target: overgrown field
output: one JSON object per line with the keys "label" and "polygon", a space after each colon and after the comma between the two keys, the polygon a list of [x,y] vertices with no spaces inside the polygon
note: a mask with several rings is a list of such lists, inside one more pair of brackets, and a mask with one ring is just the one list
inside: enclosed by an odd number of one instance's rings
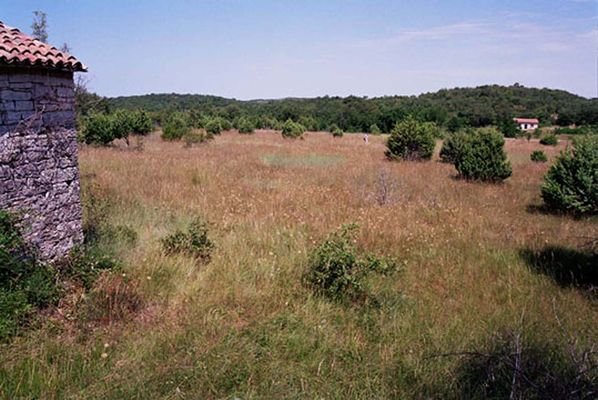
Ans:
{"label": "overgrown field", "polygon": [[[529,377],[548,367],[557,382],[579,381],[580,387],[596,385],[596,370],[584,370],[598,339],[598,302],[588,287],[596,278],[568,279],[594,261],[585,246],[597,236],[597,220],[547,214],[541,209],[540,183],[551,162],[567,142],[551,147],[523,139],[509,140],[506,145],[514,174],[502,184],[479,184],[456,179],[454,166],[438,162],[438,145],[432,162],[392,162],[385,159],[384,137],[372,135],[367,146],[359,134],[335,138],[325,133],[307,133],[304,140],[290,140],[268,130],[249,135],[226,132],[207,143],[185,148],[181,142],[163,142],[156,133],[146,139],[142,150],[83,147],[80,157],[86,214],[117,240],[110,246],[121,268],[109,278],[99,279],[84,300],[74,291],[34,327],[0,347],[0,392],[6,398],[146,399],[315,398],[482,398],[493,393],[497,399],[524,383],[507,364],[514,359]],[[399,270],[391,274],[370,274],[365,282],[369,296],[365,301],[340,302],[316,294],[304,281],[310,251],[342,224],[358,223],[356,246],[365,252],[398,260]],[[187,226],[199,216],[208,221],[208,235],[214,246],[209,259],[165,251],[162,239]],[[494,393],[479,392],[490,368],[496,378]],[[545,150],[549,163],[530,162],[531,151]]]}

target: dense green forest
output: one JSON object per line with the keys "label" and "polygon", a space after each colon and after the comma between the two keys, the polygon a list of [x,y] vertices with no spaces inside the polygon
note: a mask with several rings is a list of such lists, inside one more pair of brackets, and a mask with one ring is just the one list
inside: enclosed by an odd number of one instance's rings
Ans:
{"label": "dense green forest", "polygon": [[256,100],[244,101],[213,96],[184,94],[153,94],[110,98],[102,105],[106,110],[129,109],[145,109],[158,123],[174,111],[187,111],[196,115],[221,117],[232,122],[243,116],[252,119],[257,127],[269,127],[268,120],[284,121],[291,119],[300,122],[309,130],[325,130],[334,124],[349,132],[368,132],[375,126],[384,132],[389,132],[396,122],[408,115],[414,115],[418,120],[434,122],[450,130],[456,130],[465,126],[475,127],[501,124],[515,117],[538,117],[543,125],[598,125],[598,99],[587,99],[562,90],[529,88],[516,84],[512,86],[489,85],[472,88],[443,89],[437,92],[422,94],[418,96],[392,96],[373,98],[351,96],[347,97],[288,98],[273,100]]}

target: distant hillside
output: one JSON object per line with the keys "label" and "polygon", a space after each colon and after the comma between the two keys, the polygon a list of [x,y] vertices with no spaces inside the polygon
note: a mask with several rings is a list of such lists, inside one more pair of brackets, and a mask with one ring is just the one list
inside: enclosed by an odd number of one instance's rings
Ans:
{"label": "distant hillside", "polygon": [[256,118],[299,119],[315,128],[325,129],[333,123],[348,131],[367,131],[374,123],[384,131],[389,131],[396,121],[409,114],[414,115],[421,119],[435,122],[443,126],[458,126],[462,125],[481,126],[500,123],[515,116],[540,118],[543,123],[576,124],[598,124],[598,101],[584,98],[562,90],[529,88],[517,84],[512,86],[489,85],[472,88],[462,88],[446,89],[417,96],[393,96],[374,98],[349,96],[344,98],[338,97],[296,98],[242,101],[214,96],[183,94],[155,94],[112,98],[107,101],[111,108],[124,108],[129,109],[142,108],[155,113],[165,113],[177,110],[194,110],[199,113],[217,115],[232,120],[242,115]]}

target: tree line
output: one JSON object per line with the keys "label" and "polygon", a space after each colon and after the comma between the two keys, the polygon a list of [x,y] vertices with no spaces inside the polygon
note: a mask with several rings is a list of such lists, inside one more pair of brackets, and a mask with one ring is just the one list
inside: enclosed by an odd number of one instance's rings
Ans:
{"label": "tree line", "polygon": [[422,122],[431,122],[450,131],[456,131],[466,127],[502,126],[509,122],[515,117],[539,118],[543,125],[569,126],[574,125],[598,125],[598,99],[588,99],[561,90],[529,88],[517,84],[510,86],[489,85],[472,88],[443,89],[433,93],[427,93],[416,96],[393,96],[372,98],[355,96],[343,97],[291,98],[272,100],[257,100],[243,101],[215,96],[182,94],[155,94],[110,98],[105,100],[101,106],[104,110],[130,109],[145,109],[158,124],[174,112],[185,112],[190,114],[190,118],[213,117],[224,119],[232,123],[240,118],[248,118],[256,128],[275,127],[290,119],[299,123],[309,130],[329,130],[332,125],[346,132],[369,132],[376,130],[389,133],[396,123],[411,115]]}

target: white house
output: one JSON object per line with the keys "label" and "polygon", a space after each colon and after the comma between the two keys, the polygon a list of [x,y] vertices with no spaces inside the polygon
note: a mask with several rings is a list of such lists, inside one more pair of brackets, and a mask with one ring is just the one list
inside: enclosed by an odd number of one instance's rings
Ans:
{"label": "white house", "polygon": [[524,131],[537,129],[539,126],[539,120],[535,118],[514,118],[514,120],[520,129]]}

